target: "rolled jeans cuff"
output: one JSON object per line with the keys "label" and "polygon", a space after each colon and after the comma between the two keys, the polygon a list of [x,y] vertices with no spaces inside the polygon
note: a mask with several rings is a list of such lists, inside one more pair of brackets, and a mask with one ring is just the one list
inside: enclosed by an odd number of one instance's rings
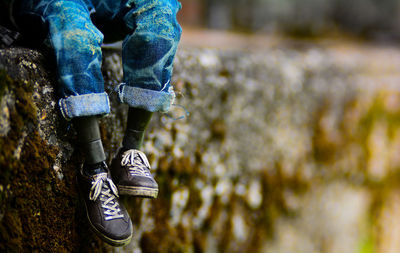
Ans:
{"label": "rolled jeans cuff", "polygon": [[175,94],[172,86],[168,87],[167,91],[163,90],[159,91],[130,86],[124,83],[117,86],[117,89],[120,101],[127,104],[131,107],[140,108],[152,112],[158,112],[156,111],[164,112],[168,112],[175,99]]}
{"label": "rolled jeans cuff", "polygon": [[105,93],[94,93],[81,95],[71,96],[59,100],[59,104],[62,114],[65,119],[70,120],[75,117],[89,116],[100,115],[105,115],[110,113],[110,104],[108,94],[104,92]]}

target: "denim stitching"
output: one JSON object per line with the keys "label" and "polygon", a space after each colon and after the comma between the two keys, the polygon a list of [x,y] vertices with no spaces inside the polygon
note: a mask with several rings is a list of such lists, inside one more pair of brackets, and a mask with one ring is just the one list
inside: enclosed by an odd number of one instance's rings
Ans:
{"label": "denim stitching", "polygon": [[59,101],[60,112],[61,110],[62,115],[66,120],[70,120],[69,117],[67,117],[66,113],[63,111],[65,110],[63,105],[63,101],[61,98]]}

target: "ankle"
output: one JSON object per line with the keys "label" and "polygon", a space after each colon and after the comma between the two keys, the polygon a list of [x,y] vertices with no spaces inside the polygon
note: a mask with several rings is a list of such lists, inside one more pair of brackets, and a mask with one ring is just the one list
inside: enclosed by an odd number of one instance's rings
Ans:
{"label": "ankle", "polygon": [[142,145],[144,137],[144,131],[133,130],[131,129],[127,129],[127,130],[125,133],[124,138],[122,144],[122,146],[124,150],[135,149],[140,149],[140,148]]}
{"label": "ankle", "polygon": [[144,131],[149,123],[153,114],[154,113],[143,109],[130,107],[128,111],[127,125],[127,129],[140,131]]}
{"label": "ankle", "polygon": [[143,142],[144,136],[145,131],[150,120],[153,114],[154,113],[143,109],[130,107],[128,111],[127,128],[124,137],[122,145],[125,150],[134,149],[140,149]]}
{"label": "ankle", "polygon": [[86,162],[83,165],[83,174],[87,176],[92,176],[101,173],[107,173],[105,161],[104,161],[93,164],[90,164]]}
{"label": "ankle", "polygon": [[94,164],[102,162],[106,159],[102,143],[101,138],[100,130],[98,120],[96,116],[88,116],[86,117],[78,117],[73,119],[73,124],[76,129],[82,153],[84,154],[86,163],[90,164]]}
{"label": "ankle", "polygon": [[86,163],[91,164],[95,164],[100,163],[106,160],[106,158],[104,150],[101,139],[99,139],[86,143],[82,143],[82,150],[85,156],[85,159]]}

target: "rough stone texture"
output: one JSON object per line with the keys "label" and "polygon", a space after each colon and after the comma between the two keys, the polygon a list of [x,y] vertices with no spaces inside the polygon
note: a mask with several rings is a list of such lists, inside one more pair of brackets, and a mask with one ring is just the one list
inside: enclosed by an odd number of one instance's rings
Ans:
{"label": "rough stone texture", "polygon": [[[74,176],[81,159],[75,148],[74,130],[61,118],[56,102],[54,68],[47,55],[26,49],[0,50],[0,220],[0,250],[152,252],[360,252],[399,252],[398,211],[400,152],[400,116],[399,51],[395,49],[336,47],[317,45],[297,45],[265,49],[259,52],[231,51],[208,49],[180,48],[175,66],[174,82],[178,97],[170,114],[155,115],[150,125],[144,150],[147,154],[160,187],[158,200],[122,198],[134,220],[135,234],[131,244],[123,248],[110,248],[89,232],[82,206],[78,201]],[[102,120],[101,128],[107,155],[111,159],[120,143],[127,107],[119,104],[112,87],[121,80],[121,61],[118,51],[108,49],[104,53],[104,72],[107,89],[112,101],[112,113]]]}

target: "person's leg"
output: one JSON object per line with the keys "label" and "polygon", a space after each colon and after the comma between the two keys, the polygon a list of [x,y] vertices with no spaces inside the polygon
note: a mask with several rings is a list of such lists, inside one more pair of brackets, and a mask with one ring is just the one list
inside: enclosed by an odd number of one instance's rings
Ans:
{"label": "person's leg", "polygon": [[130,106],[128,114],[127,124],[123,144],[123,149],[140,149],[145,129],[154,111],[167,111],[174,100],[174,95],[170,81],[172,73],[172,64],[180,37],[181,29],[176,19],[177,12],[180,8],[179,2],[175,0],[132,0],[124,1],[102,0],[91,0],[96,10],[92,17],[95,23],[104,33],[106,39],[110,40],[120,37],[125,33],[129,33],[124,42],[123,51],[124,83],[119,86],[120,99]]}
{"label": "person's leg", "polygon": [[[67,120],[72,120],[80,138],[82,151],[85,156],[86,163],[93,164],[104,161],[105,157],[99,134],[96,138],[96,142],[90,138],[94,136],[86,136],[87,128],[93,129],[98,134],[98,126],[97,117],[110,112],[108,97],[104,90],[103,79],[101,71],[101,46],[104,35],[91,23],[90,13],[94,8],[84,0],[64,0],[60,1],[48,0],[28,0],[17,2],[16,22],[27,36],[33,37],[37,32],[43,37],[43,29],[47,34],[47,42],[53,50],[59,76],[61,97],[59,103],[62,114]],[[91,144],[97,144],[94,150]]]}
{"label": "person's leg", "polygon": [[85,157],[85,163],[84,170],[88,175],[93,169],[93,165],[101,163],[105,161],[105,156],[101,141],[98,122],[98,116],[109,113],[109,105],[108,96],[104,91],[103,77],[101,71],[101,64],[102,58],[101,47],[103,36],[101,32],[91,23],[90,16],[90,12],[84,1],[80,0],[66,0],[62,1],[49,1],[43,13],[43,15],[49,27],[49,41],[55,52],[57,67],[61,85],[61,92],[63,96],[59,102],[60,108],[63,115],[66,119],[71,119],[78,133],[81,149]]}
{"label": "person's leg", "polygon": [[173,63],[181,33],[181,28],[176,19],[176,15],[180,7],[180,3],[176,0],[131,0],[131,10],[123,17],[127,27],[132,31],[125,39],[123,43],[122,54],[124,77],[124,82],[118,87],[119,97],[122,102],[126,103],[131,107],[139,108],[153,112],[159,111],[164,112],[168,111],[174,100],[175,96],[171,82]]}
{"label": "person's leg", "polygon": [[99,30],[93,25],[90,19],[90,6],[86,0],[28,0],[22,1],[20,13],[21,17],[30,13],[39,16],[48,27],[48,41],[54,53],[60,82],[60,88],[62,97],[59,101],[60,108],[63,115],[67,120],[72,120],[77,132],[85,158],[85,163],[82,169],[77,173],[79,189],[84,200],[87,214],[91,227],[105,241],[115,246],[121,246],[129,242],[132,236],[132,225],[129,215],[125,209],[118,201],[118,192],[111,179],[109,171],[104,161],[105,156],[101,142],[99,127],[97,117],[110,113],[108,97],[104,91],[103,80],[101,72],[101,47],[103,36]]}
{"label": "person's leg", "polygon": [[85,165],[83,166],[85,174],[91,175],[96,174],[96,166],[93,165],[104,162],[106,159],[102,143],[101,138],[98,120],[96,116],[91,116],[87,117],[77,117],[73,118],[73,122],[74,126],[77,131],[77,135],[83,152],[85,156]]}
{"label": "person's leg", "polygon": [[127,125],[122,146],[112,164],[112,173],[121,193],[137,196],[155,198],[158,194],[158,186],[150,173],[150,165],[144,153],[140,150],[145,130],[153,112],[159,111],[167,113],[174,100],[175,96],[171,82],[173,63],[181,33],[181,29],[175,16],[180,8],[180,3],[176,0],[133,0],[128,2],[129,8],[122,18],[127,27],[131,32],[125,39],[123,43],[122,55],[124,75],[124,83],[118,86],[119,97],[122,102],[129,105]]}
{"label": "person's leg", "polygon": [[90,19],[90,13],[83,0],[64,0],[62,1],[52,1],[47,6],[43,14],[49,26],[49,42],[54,50],[61,87],[61,93],[62,97],[59,102],[60,107],[63,115],[66,119],[71,119],[75,117],[80,117],[109,114],[110,110],[108,95],[104,91],[104,83],[101,71],[102,54],[101,49],[103,38],[102,34],[92,23]]}
{"label": "person's leg", "polygon": [[144,137],[144,133],[151,118],[153,113],[139,108],[130,107],[128,111],[127,124],[126,130],[122,144],[122,150],[125,151],[131,149],[137,149],[137,150],[141,149]]}

